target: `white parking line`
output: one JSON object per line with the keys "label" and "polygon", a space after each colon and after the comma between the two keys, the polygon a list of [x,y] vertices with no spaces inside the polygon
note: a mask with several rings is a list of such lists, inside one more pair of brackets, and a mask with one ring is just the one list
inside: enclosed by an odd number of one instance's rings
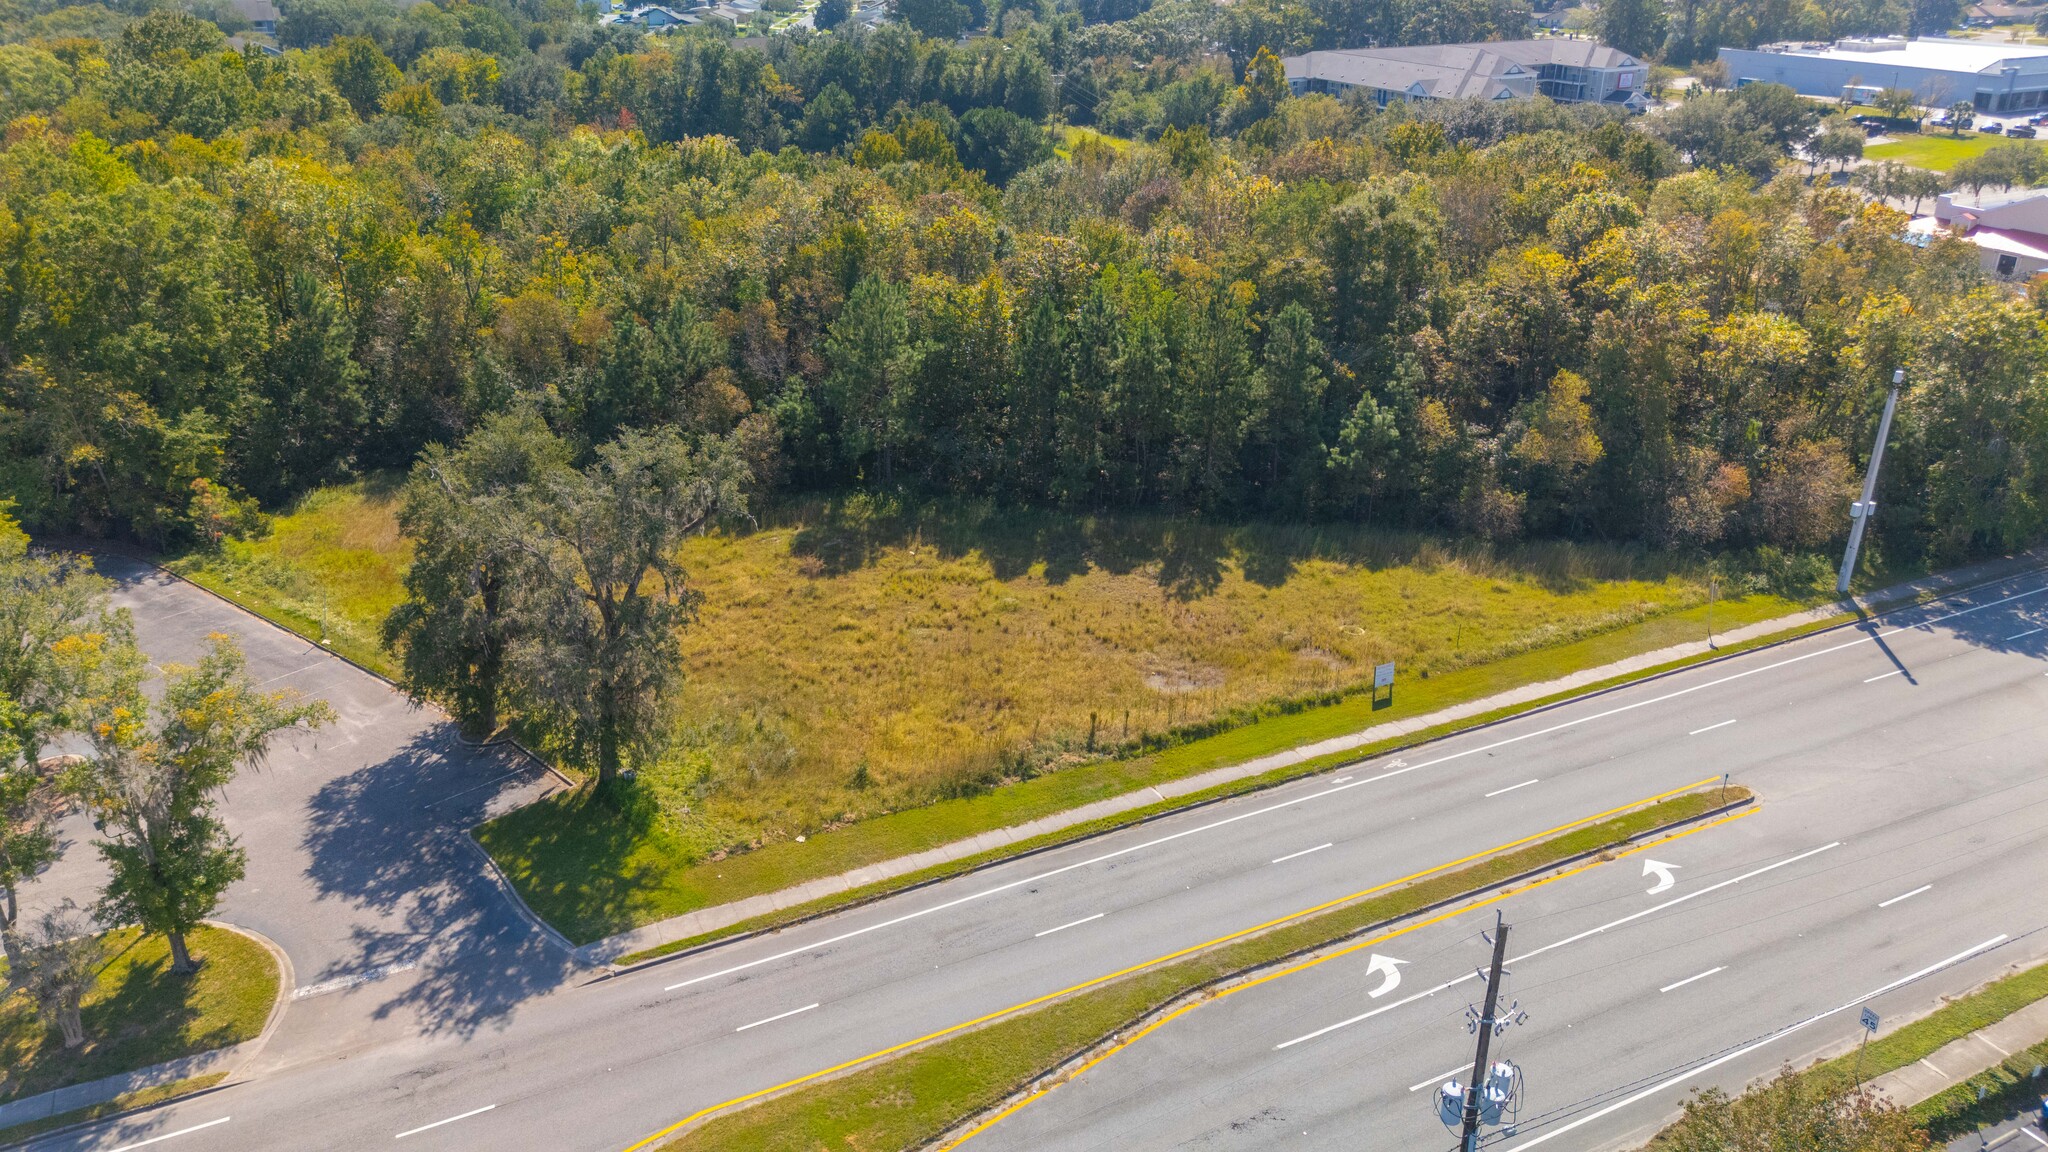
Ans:
{"label": "white parking line", "polygon": [[786,1012],[737,1027],[734,1032],[741,1032],[818,1008],[821,1004],[816,1003]]}
{"label": "white parking line", "polygon": [[416,969],[417,962],[408,961],[386,965],[364,972],[297,988],[291,994],[290,999],[294,1001],[302,1000],[352,988]]}
{"label": "white parking line", "polygon": [[1725,970],[1725,966],[1718,966],[1699,974],[1660,988],[1660,993],[1666,993]]}
{"label": "white parking line", "polygon": [[1647,1098],[1660,1095],[1677,1085],[1821,1021],[1948,967],[1958,964],[2004,943],[2010,938],[2005,933],[1993,938],[1828,1010],[1817,1013],[1751,1043],[1740,1047],[1555,1129],[1515,1146],[1519,1150],[1535,1147]]}
{"label": "white parking line", "polygon": [[1036,933],[1034,938],[1042,937],[1069,928],[1101,919],[1106,913],[1099,912],[1090,916]]}
{"label": "white parking line", "polygon": [[1863,682],[1867,684],[1895,676],[1904,675],[1904,669],[1897,669],[1890,672],[1884,673],[1880,675],[1866,678]]}
{"label": "white parking line", "polygon": [[189,1127],[116,1148],[111,1152],[127,1152],[221,1124],[227,1123],[232,1117],[224,1116],[218,1119]]}
{"label": "white parking line", "polygon": [[484,1113],[494,1109],[497,1105],[491,1104],[451,1117],[396,1134],[395,1139],[402,1139],[435,1128]]}
{"label": "white parking line", "polygon": [[2006,641],[2010,641],[2031,636],[2042,632],[2048,629],[2040,626],[2011,635],[2005,638]]}
{"label": "white parking line", "polygon": [[1694,736],[1708,732],[1737,723],[1737,719],[1730,719],[1725,721],[1692,731],[1687,734],[1690,736]]}
{"label": "white parking line", "polygon": [[1927,891],[1931,889],[1931,884],[1923,886],[1881,902],[1876,906],[1882,909]]}
{"label": "white parking line", "polygon": [[1655,696],[1413,764],[1398,762],[1377,774],[1120,848],[823,939],[705,973],[665,986],[663,991],[673,991],[789,958],[1028,885],[1037,884],[1052,877],[1348,790],[1606,719],[1896,635],[2048,593],[2048,584],[2037,588],[1797,655]]}
{"label": "white parking line", "polygon": [[1539,779],[1531,779],[1521,783],[1484,794],[1483,798],[1491,798],[1541,782]]}
{"label": "white parking line", "polygon": [[2043,1147],[2048,1147],[2048,1140],[2028,1129],[2024,1127],[2017,1130],[2031,1139]]}

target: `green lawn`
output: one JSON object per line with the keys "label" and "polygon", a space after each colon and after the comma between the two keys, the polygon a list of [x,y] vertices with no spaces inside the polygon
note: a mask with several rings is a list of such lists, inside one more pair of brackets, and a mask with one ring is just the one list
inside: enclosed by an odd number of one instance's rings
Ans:
{"label": "green lawn", "polygon": [[1965,159],[1973,158],[2002,143],[2024,144],[2039,147],[2048,147],[2048,141],[2012,139],[1969,131],[1958,137],[1930,132],[1915,136],[1896,138],[1894,142],[1866,147],[1863,157],[1871,161],[1893,161],[1916,167],[1946,172]]}
{"label": "green lawn", "polygon": [[1353,937],[1523,874],[1601,850],[1711,810],[1722,800],[1713,792],[1677,796],[1604,821],[1592,822],[1461,868],[1424,873],[1404,887],[1360,893],[1335,909],[1324,906],[1270,922],[1260,932],[1235,934],[1072,987],[1061,994],[1004,1011],[924,1038],[932,1042],[908,1051],[880,1053],[873,1063],[834,1079],[804,1077],[795,1091],[716,1116],[661,1146],[665,1152],[764,1152],[795,1148],[897,1149],[919,1147],[971,1117],[981,1114],[1041,1075],[1181,998],[1238,974]]}
{"label": "green lawn", "polygon": [[160,936],[142,937],[137,929],[120,929],[105,935],[108,959],[95,989],[86,999],[82,1013],[89,1042],[77,1051],[65,1051],[60,1035],[37,1020],[25,995],[17,993],[0,1003],[0,1103],[252,1039],[261,1032],[275,1001],[281,974],[269,951],[247,935],[203,926],[188,938],[193,953],[203,962],[199,972],[188,977],[170,973],[167,942]]}

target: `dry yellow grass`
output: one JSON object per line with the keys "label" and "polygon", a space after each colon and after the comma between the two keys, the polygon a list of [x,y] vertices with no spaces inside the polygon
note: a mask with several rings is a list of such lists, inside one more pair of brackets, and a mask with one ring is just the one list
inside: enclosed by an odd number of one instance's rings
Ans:
{"label": "dry yellow grass", "polygon": [[[689,677],[678,701],[673,751],[640,773],[668,828],[693,855],[794,835],[1059,767],[1097,752],[1288,700],[1356,689],[1378,661],[1397,660],[1406,679],[1606,631],[1699,602],[1703,588],[1660,556],[1553,543],[1504,552],[1344,527],[1213,527],[1153,517],[1096,518],[996,511],[977,505],[898,506],[860,496],[773,509],[757,531],[707,536],[690,542],[685,559],[704,606],[685,638]],[[267,613],[332,638],[338,651],[389,670],[376,641],[380,619],[398,599],[409,546],[397,533],[390,485],[359,485],[314,493],[260,541],[233,544],[222,556],[180,561],[180,570]]]}

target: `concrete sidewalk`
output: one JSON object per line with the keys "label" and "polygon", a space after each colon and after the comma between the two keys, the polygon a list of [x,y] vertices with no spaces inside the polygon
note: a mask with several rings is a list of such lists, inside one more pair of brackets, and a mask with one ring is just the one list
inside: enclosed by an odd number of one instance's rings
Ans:
{"label": "concrete sidewalk", "polygon": [[[1671,646],[1543,682],[1530,684],[1419,716],[1373,724],[1354,732],[1152,786],[934,848],[777,891],[710,907],[647,925],[580,947],[578,958],[593,964],[724,928],[756,917],[1018,843],[1050,833],[1297,764],[1585,688],[1615,678],[1635,675],[1711,651],[1705,639]],[[1896,585],[1846,602],[1837,602],[1721,633],[1716,642],[1725,647],[1789,631],[1858,609],[1873,611],[1896,606],[1923,595],[1978,584],[2043,566],[2048,550],[2036,550]]]}
{"label": "concrete sidewalk", "polygon": [[1929,1056],[1872,1080],[1869,1086],[1889,1102],[1907,1108],[1996,1065],[2013,1055],[2048,1039],[2048,1000],[2040,1000],[1993,1024],[1946,1044]]}

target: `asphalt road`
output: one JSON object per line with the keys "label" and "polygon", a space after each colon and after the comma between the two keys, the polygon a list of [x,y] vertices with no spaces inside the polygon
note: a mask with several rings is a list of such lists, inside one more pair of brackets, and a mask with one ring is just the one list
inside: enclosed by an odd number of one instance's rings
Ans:
{"label": "asphalt road", "polygon": [[[1861,633],[1836,632],[1613,692],[1268,792],[1195,811],[612,980],[570,973],[519,926],[457,867],[446,882],[468,913],[421,926],[465,987],[457,1011],[439,1019],[399,976],[320,996],[327,1013],[287,1027],[362,1035],[363,1021],[410,1015],[416,1027],[279,1067],[233,1089],[37,1145],[49,1149],[117,1149],[153,1139],[172,1149],[431,1147],[618,1150],[683,1115],[1200,942],[1725,772],[1763,794],[1761,812],[1670,846],[1675,885],[1652,900],[1630,857],[1509,900],[1517,949],[1554,943],[1678,896],[1683,902],[1529,958],[1514,979],[1532,1020],[1502,1042],[1530,1075],[1521,1145],[1585,1148],[1653,1126],[1691,1083],[1734,1084],[1853,1030],[1855,1011],[1834,1015],[1632,1103],[1627,1088],[1828,1008],[2000,934],[2006,942],[1878,997],[1881,1011],[1905,1015],[2048,946],[2024,880],[2042,875],[2048,784],[2039,784],[2048,709],[2048,592],[2036,576],[1886,619]],[[1449,1144],[1410,1085],[1448,1067],[1464,1042],[1462,986],[1282,1050],[1273,1046],[1454,977],[1481,960],[1474,917],[1391,940],[1382,951],[1405,961],[1400,992],[1373,1001],[1363,952],[1198,1010],[979,1137],[971,1147],[1268,1147],[1426,1147]],[[329,819],[363,830],[420,809],[375,798],[375,783],[452,796],[484,774],[445,759],[363,781],[350,795],[385,816],[279,805],[310,840]],[[386,934],[408,926],[397,901],[342,901],[342,912]],[[256,912],[293,924],[290,896],[274,909],[238,892],[229,915],[269,933]],[[376,844],[444,834],[451,816],[380,830]],[[300,892],[323,892],[315,852],[301,857]],[[1533,1116],[1584,1099],[1595,1103],[1537,1129]],[[378,707],[368,678],[340,708]],[[1874,903],[1926,883],[1934,887],[1876,913]],[[1722,971],[1666,994],[1658,988],[1718,965]],[[1771,870],[1692,898],[1694,891],[1775,864]],[[350,781],[393,756],[328,776]],[[399,853],[385,868],[432,871]]]}

